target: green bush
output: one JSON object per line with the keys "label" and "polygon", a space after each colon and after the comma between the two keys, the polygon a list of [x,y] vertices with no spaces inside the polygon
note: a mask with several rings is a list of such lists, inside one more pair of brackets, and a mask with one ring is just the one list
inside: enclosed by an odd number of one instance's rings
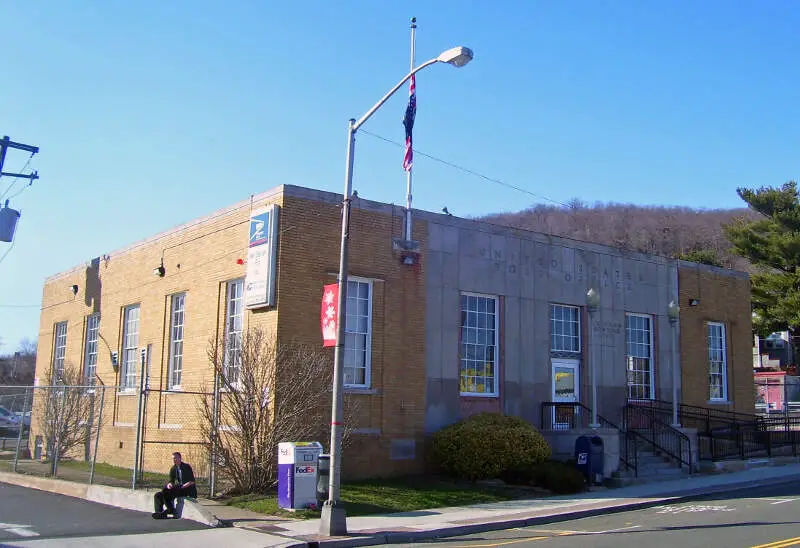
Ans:
{"label": "green bush", "polygon": [[547,461],[539,464],[533,467],[532,474],[533,478],[532,481],[533,485],[546,489],[556,494],[569,494],[581,492],[585,490],[585,477],[581,471],[575,466],[574,462]]}
{"label": "green bush", "polygon": [[433,439],[433,458],[437,465],[445,472],[458,478],[470,480],[488,479],[501,477],[503,473],[513,469],[525,469],[547,460],[551,454],[551,448],[541,434],[531,425],[522,419],[494,413],[481,413],[452,425],[436,433]]}

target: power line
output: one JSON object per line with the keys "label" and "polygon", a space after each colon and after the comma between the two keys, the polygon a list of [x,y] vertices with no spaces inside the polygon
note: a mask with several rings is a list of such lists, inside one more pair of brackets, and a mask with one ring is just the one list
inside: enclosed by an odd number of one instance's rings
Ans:
{"label": "power line", "polygon": [[[414,148],[414,153],[422,156],[457,170],[523,193],[527,194],[535,198],[542,199],[557,205],[569,208],[569,205],[523,188],[505,182],[499,179],[488,176],[443,159],[421,151]],[[404,147],[404,144],[387,138],[363,129],[358,131],[399,147]]]}
{"label": "power line", "polygon": [[[14,187],[17,183],[19,179],[24,177],[12,175],[6,175],[13,178],[13,182],[9,185],[8,189],[0,195],[0,200],[6,196]],[[33,152],[25,164],[22,168],[19,173],[24,176],[26,175],[25,172],[30,164],[34,154]],[[8,199],[12,199],[20,194],[27,187],[32,185],[33,181],[34,180],[30,180],[29,184],[21,190],[13,195]]]}

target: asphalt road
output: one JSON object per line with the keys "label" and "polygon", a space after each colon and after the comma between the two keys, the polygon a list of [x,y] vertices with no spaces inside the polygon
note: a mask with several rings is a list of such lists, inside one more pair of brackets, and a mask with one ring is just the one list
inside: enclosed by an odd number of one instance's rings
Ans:
{"label": "asphalt road", "polygon": [[782,548],[800,545],[800,485],[791,483],[767,487],[756,487],[740,491],[704,497],[689,502],[661,505],[645,509],[522,528],[441,539],[425,542],[438,547],[508,548],[625,548],[629,547],[712,548]]}
{"label": "asphalt road", "polygon": [[149,513],[124,510],[71,497],[7,484],[0,482],[0,545],[5,541],[13,541],[56,538],[136,534],[207,529],[207,527],[194,521],[183,519],[154,520]]}

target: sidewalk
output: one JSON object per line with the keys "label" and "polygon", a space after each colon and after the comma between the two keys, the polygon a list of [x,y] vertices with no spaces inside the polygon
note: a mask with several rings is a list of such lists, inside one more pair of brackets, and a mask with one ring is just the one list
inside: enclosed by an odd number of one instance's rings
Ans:
{"label": "sidewalk", "polygon": [[[712,474],[700,474],[686,478],[611,489],[598,487],[589,492],[573,495],[424,510],[403,513],[347,518],[348,537],[324,537],[319,535],[320,519],[296,520],[265,515],[204,499],[187,505],[185,515],[191,506],[191,515],[184,516],[213,526],[236,527],[244,532],[261,533],[260,537],[248,536],[248,541],[265,547],[284,548],[307,546],[328,548],[408,542],[569,520],[599,514],[640,508],[691,499],[698,496],[757,486],[800,480],[800,460],[794,459],[724,462],[724,471]],[[18,484],[136,510],[149,511],[152,493],[115,487],[79,485],[71,482],[0,472],[0,481]]]}
{"label": "sidewalk", "polygon": [[800,463],[795,460],[789,464],[759,462],[741,463],[742,470],[638,485],[615,489],[598,488],[582,494],[531,500],[519,500],[462,507],[433,509],[405,513],[347,518],[348,537],[323,537],[319,535],[320,519],[266,524],[238,522],[233,517],[234,525],[275,535],[293,538],[297,541],[326,548],[412,542],[429,539],[569,520],[604,513],[641,508],[741,488],[800,480]]}

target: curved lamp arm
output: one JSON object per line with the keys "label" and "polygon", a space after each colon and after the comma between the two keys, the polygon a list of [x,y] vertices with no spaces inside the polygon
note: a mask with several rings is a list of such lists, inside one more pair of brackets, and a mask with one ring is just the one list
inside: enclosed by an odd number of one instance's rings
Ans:
{"label": "curved lamp arm", "polygon": [[393,94],[399,90],[402,85],[406,82],[415,74],[421,70],[440,61],[437,57],[422,64],[409,73],[385,95],[353,125],[353,131],[355,131],[373,115]]}
{"label": "curved lamp arm", "polygon": [[425,68],[438,62],[442,62],[450,64],[457,67],[462,67],[472,60],[473,56],[473,52],[468,48],[462,46],[458,46],[444,52],[437,57],[429,60],[415,68],[410,72],[357,121],[352,126],[353,133],[362,125],[407,81],[416,73]]}

